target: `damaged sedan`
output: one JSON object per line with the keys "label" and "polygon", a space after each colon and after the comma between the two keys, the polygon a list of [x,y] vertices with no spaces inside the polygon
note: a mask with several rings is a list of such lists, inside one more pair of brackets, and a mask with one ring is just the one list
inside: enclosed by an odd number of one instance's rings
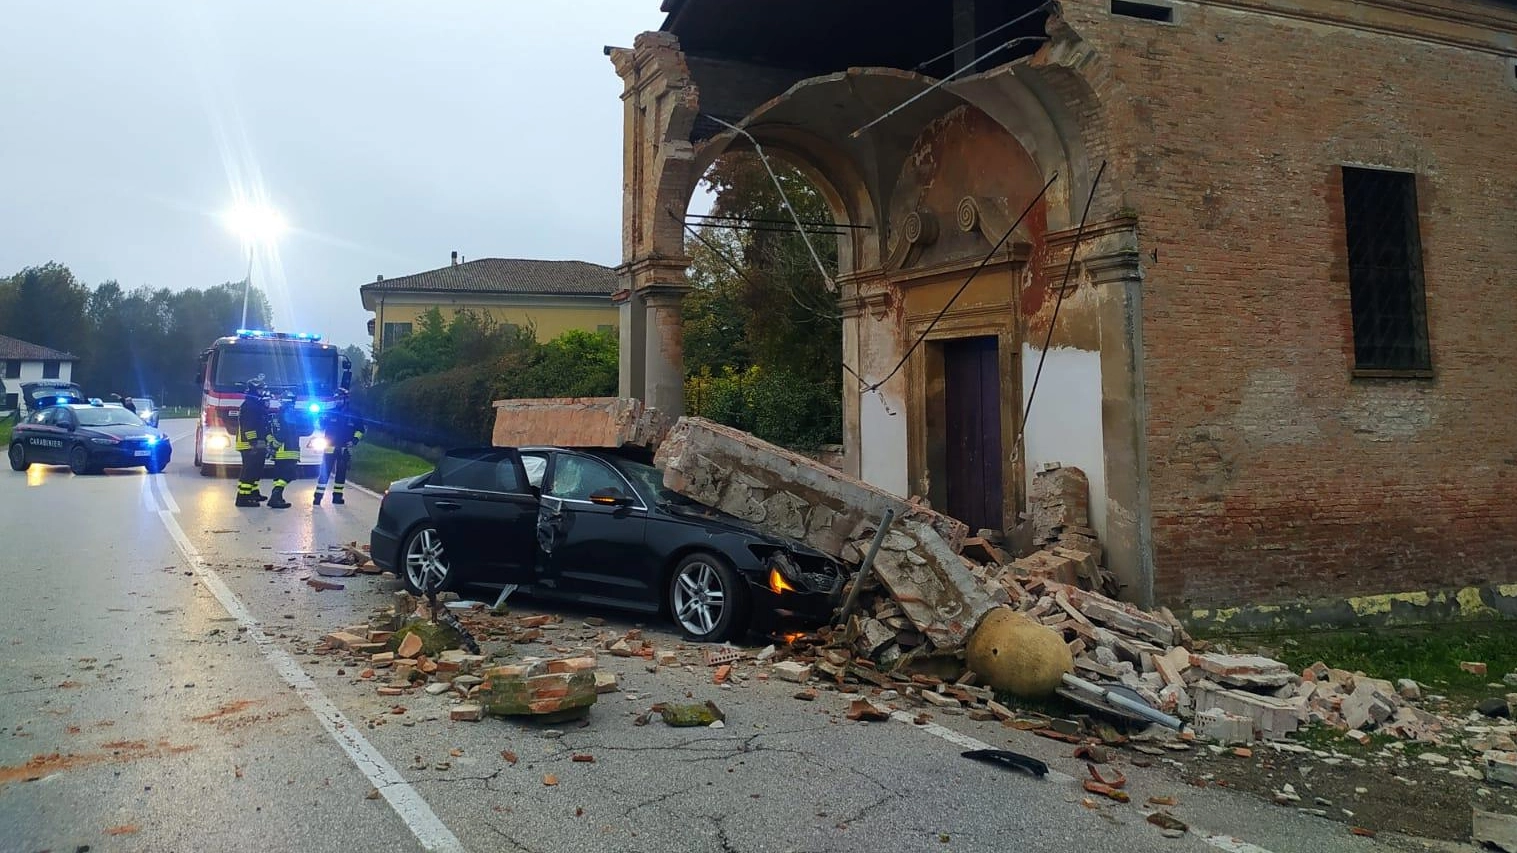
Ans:
{"label": "damaged sedan", "polygon": [[690,638],[706,642],[738,638],[750,631],[769,632],[825,622],[835,608],[843,583],[843,569],[835,560],[796,541],[777,536],[666,489],[661,471],[631,456],[608,450],[574,450],[552,447],[486,448],[450,450],[433,471],[392,484],[385,494],[371,538],[371,552],[378,566],[397,572],[412,591],[441,590],[472,584],[497,587],[520,584],[536,597],[662,613],[673,619]]}

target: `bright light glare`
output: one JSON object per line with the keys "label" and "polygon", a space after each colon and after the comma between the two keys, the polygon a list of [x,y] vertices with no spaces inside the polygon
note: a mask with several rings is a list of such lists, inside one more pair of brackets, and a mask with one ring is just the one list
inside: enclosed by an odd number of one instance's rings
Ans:
{"label": "bright light glare", "polygon": [[313,451],[320,452],[325,452],[330,446],[329,442],[325,437],[317,436],[310,441],[309,446]]}
{"label": "bright light glare", "polygon": [[222,215],[223,221],[230,231],[236,234],[247,244],[268,243],[279,237],[287,228],[285,221],[277,211],[265,206],[240,203]]}
{"label": "bright light glare", "polygon": [[228,437],[224,435],[211,435],[207,441],[207,448],[213,450],[223,450],[228,448],[230,444]]}

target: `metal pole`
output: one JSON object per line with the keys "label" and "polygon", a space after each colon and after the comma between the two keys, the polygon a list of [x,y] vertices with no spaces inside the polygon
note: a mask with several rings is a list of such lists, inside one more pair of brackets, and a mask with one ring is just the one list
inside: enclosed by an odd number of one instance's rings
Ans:
{"label": "metal pole", "polygon": [[868,577],[883,540],[895,517],[894,508],[887,508],[882,518],[876,534],[855,578],[849,593],[839,614],[839,623],[845,623],[849,615],[856,605],[863,586]]}
{"label": "metal pole", "polygon": [[238,329],[243,329],[247,328],[247,308],[254,257],[254,248],[250,242],[248,249],[248,263],[247,274],[244,281],[244,296],[242,306],[242,318]]}

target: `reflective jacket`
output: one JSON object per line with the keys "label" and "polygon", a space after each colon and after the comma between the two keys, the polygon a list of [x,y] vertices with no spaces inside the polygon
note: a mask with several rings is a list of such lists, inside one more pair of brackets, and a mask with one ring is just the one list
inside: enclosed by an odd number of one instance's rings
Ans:
{"label": "reflective jacket", "polygon": [[300,441],[302,437],[312,434],[316,429],[311,417],[305,411],[294,405],[287,405],[282,407],[271,417],[273,432],[271,438],[276,447],[274,456],[275,460],[298,460],[300,453]]}
{"label": "reflective jacket", "polygon": [[253,394],[248,394],[239,408],[239,418],[235,446],[238,451],[251,450],[256,443],[265,441],[269,430],[269,420],[267,408],[262,398]]}
{"label": "reflective jacket", "polygon": [[352,446],[362,439],[364,430],[363,422],[360,418],[345,411],[329,410],[323,414],[321,421],[321,430],[327,439],[332,450]]}

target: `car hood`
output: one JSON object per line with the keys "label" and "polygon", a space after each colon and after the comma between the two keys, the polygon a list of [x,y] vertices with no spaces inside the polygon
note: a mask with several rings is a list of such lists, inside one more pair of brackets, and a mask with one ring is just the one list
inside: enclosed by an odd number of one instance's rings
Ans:
{"label": "car hood", "polygon": [[823,553],[797,540],[773,533],[737,517],[699,503],[677,503],[665,501],[658,505],[658,511],[673,517],[694,522],[706,527],[750,537],[772,545],[786,548],[797,553],[821,557],[826,557]]}
{"label": "car hood", "polygon": [[153,429],[144,426],[126,425],[109,425],[105,426],[80,426],[78,433],[90,437],[110,437],[118,440],[148,437],[154,437],[165,444],[168,440],[167,436]]}

